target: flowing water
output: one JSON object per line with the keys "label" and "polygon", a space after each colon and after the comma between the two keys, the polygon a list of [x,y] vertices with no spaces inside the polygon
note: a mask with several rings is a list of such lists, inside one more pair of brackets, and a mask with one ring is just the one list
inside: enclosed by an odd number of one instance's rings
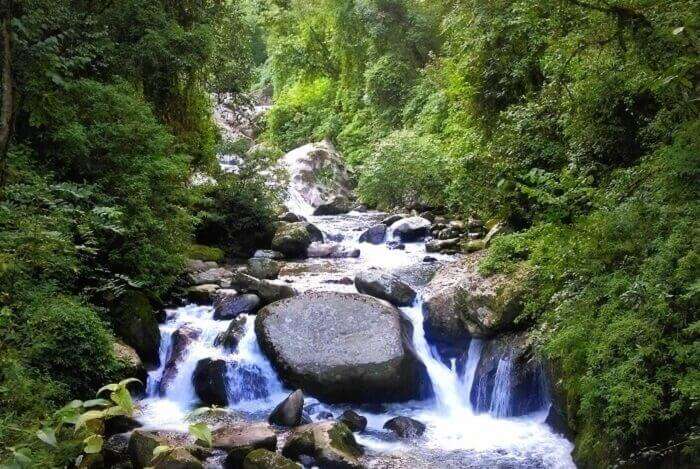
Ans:
{"label": "flowing water", "polygon": [[[433,345],[428,342],[424,333],[420,293],[415,305],[401,309],[413,324],[413,343],[418,355],[425,365],[434,391],[434,397],[424,401],[353,408],[368,418],[368,430],[356,436],[367,451],[367,465],[371,467],[411,468],[428,467],[574,467],[570,454],[573,446],[565,439],[553,433],[543,422],[547,412],[547,403],[538,411],[521,417],[510,417],[513,363],[508,357],[500,358],[493,384],[489,411],[475,412],[470,398],[484,342],[476,339],[467,344],[462,366],[442,359]],[[245,333],[236,350],[230,352],[215,344],[215,337],[228,327],[229,321],[214,321],[212,307],[190,305],[167,311],[167,319],[162,326],[161,367],[150,373],[147,396],[142,400],[143,420],[149,428],[185,429],[185,415],[198,405],[191,378],[197,361],[207,357],[224,359],[228,364],[229,407],[248,415],[253,419],[264,419],[269,411],[289,393],[260,349],[255,336],[253,315],[246,318]],[[358,242],[360,234],[383,217],[380,213],[355,213],[337,216],[314,217],[302,198],[291,196],[289,209],[303,215],[322,230],[326,238],[362,250],[358,259],[312,259],[287,264],[280,275],[300,291],[313,290],[355,291],[354,285],[338,281],[344,277],[353,279],[355,272],[373,266],[392,272],[420,291],[440,265],[455,261],[454,257],[437,254],[435,262],[424,262],[425,248],[423,243],[407,243],[405,250],[391,249],[388,244],[374,245]],[[382,427],[385,421],[396,415],[410,416],[426,423],[426,435],[414,441],[403,442],[393,439]],[[162,383],[167,363],[173,353],[173,332],[186,325],[197,331],[196,337],[188,344],[168,382]],[[348,407],[326,404],[307,397],[307,411],[312,418],[321,411],[330,411],[336,416]]]}

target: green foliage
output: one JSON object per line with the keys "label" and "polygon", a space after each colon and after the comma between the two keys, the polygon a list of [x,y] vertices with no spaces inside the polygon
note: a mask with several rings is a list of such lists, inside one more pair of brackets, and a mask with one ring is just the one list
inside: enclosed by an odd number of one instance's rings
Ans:
{"label": "green foliage", "polygon": [[409,131],[398,131],[391,134],[376,145],[369,159],[365,162],[358,186],[358,191],[363,201],[371,205],[386,208],[397,206],[412,206],[419,204],[430,206],[441,206],[445,200],[445,188],[448,182],[449,167],[437,141],[429,136],[421,136]]}
{"label": "green foliage", "polygon": [[379,109],[383,109],[389,107],[399,106],[405,99],[409,88],[411,84],[410,79],[411,75],[415,74],[415,70],[409,65],[396,56],[388,55],[384,55],[371,65],[365,72],[365,98],[368,104]]}
{"label": "green foliage", "polygon": [[224,254],[223,250],[215,247],[208,246],[197,244],[192,244],[189,248],[187,252],[187,258],[192,259],[205,261],[209,261],[220,262],[224,260]]}
{"label": "green foliage", "polygon": [[250,256],[255,249],[269,245],[273,237],[272,224],[275,218],[274,208],[276,203],[274,196],[256,171],[252,170],[240,174],[228,173],[220,176],[216,185],[204,187],[202,199],[198,204],[198,213],[199,221],[196,232],[198,242],[219,247],[229,256]]}
{"label": "green foliage", "polygon": [[310,141],[318,141],[331,136],[337,133],[333,110],[335,93],[333,83],[328,78],[320,78],[310,82],[298,82],[287,89],[278,97],[277,103],[269,112],[267,119],[267,136],[272,143],[287,151]]}

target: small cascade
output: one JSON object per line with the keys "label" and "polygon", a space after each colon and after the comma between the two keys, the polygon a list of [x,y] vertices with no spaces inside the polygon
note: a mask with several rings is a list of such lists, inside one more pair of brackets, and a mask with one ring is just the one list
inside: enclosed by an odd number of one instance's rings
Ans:
{"label": "small cascade", "polygon": [[512,360],[508,357],[500,358],[495,377],[493,390],[489,412],[496,417],[505,417],[510,415],[512,393],[513,383],[511,382],[512,370]]}
{"label": "small cascade", "polygon": [[467,357],[462,378],[462,393],[466,397],[469,407],[473,410],[469,396],[470,396],[473,385],[477,367],[480,359],[483,346],[483,340],[473,338],[470,342],[469,348],[467,353]]}

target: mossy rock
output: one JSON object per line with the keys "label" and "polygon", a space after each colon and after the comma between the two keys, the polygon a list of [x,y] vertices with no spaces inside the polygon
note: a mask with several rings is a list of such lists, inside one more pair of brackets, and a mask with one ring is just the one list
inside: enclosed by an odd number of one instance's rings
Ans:
{"label": "mossy rock", "polygon": [[116,333],[128,345],[134,348],[140,357],[147,366],[158,366],[159,362],[160,333],[154,310],[145,294],[135,291],[130,291],[121,296],[112,309],[112,315]]}
{"label": "mossy rock", "polygon": [[302,467],[293,461],[277,453],[264,449],[258,449],[248,453],[243,464],[243,469],[299,469]]}
{"label": "mossy rock", "polygon": [[204,261],[206,262],[210,261],[217,262],[222,262],[224,259],[224,251],[220,248],[198,244],[192,244],[189,248],[187,253],[187,257],[191,259]]}
{"label": "mossy rock", "polygon": [[326,421],[306,425],[298,428],[287,440],[282,452],[285,456],[298,459],[303,455],[313,457],[317,466],[321,467],[330,467],[342,469],[356,469],[363,468],[358,458],[362,455],[362,450],[355,439],[351,430],[342,422]]}

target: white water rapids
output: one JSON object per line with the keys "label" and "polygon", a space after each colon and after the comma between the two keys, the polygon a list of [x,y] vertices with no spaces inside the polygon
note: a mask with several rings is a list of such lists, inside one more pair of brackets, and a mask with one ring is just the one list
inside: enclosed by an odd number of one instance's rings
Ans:
{"label": "white water rapids", "polygon": [[[358,441],[366,447],[370,455],[410,455],[405,465],[391,467],[530,467],[567,468],[574,467],[571,457],[572,444],[552,431],[543,423],[548,409],[520,417],[508,417],[513,363],[504,357],[498,365],[488,412],[477,413],[473,408],[470,397],[484,342],[475,339],[468,344],[463,366],[441,360],[437,350],[426,340],[420,296],[415,305],[402,309],[413,325],[413,343],[417,354],[425,365],[434,391],[434,397],[425,401],[391,404],[380,407],[354,406],[356,411],[368,418],[368,430],[356,436]],[[214,345],[216,336],[227,329],[229,321],[213,320],[213,307],[189,305],[167,311],[167,319],[162,326],[161,367],[149,373],[148,394],[141,402],[143,413],[141,420],[151,429],[185,429],[185,415],[198,405],[192,382],[192,372],[201,358],[222,358],[230,364],[228,378],[230,408],[246,413],[256,419],[265,419],[270,410],[291,392],[280,381],[271,365],[258,346],[253,325],[254,316],[247,317],[244,336],[234,352]],[[356,271],[372,266],[395,273],[420,291],[438,265],[454,261],[453,257],[437,254],[437,263],[422,262],[426,254],[424,243],[409,243],[404,250],[391,249],[387,244],[375,245],[358,242],[360,232],[381,218],[381,214],[352,212],[346,215],[323,217],[309,216],[309,209],[298,196],[289,209],[303,214],[330,238],[361,250],[359,259],[310,259],[295,264],[282,273],[299,290],[355,291],[354,285],[327,281],[341,277],[353,278]],[[165,390],[159,391],[159,384],[172,349],[172,333],[185,324],[202,332],[185,349],[175,376]],[[425,423],[428,429],[422,438],[408,442],[394,440],[381,428],[388,419],[398,415],[406,415]],[[319,411],[331,411],[336,417],[349,406],[327,405],[307,396],[307,410],[312,420]]]}

